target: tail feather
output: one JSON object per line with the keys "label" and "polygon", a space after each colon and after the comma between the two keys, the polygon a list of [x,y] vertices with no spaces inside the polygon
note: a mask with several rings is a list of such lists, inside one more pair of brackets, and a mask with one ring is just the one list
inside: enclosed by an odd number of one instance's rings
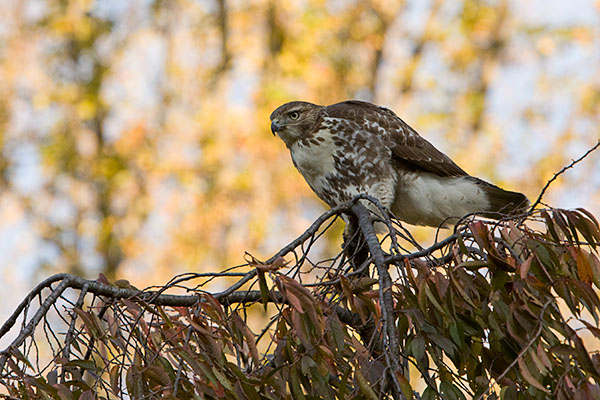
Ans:
{"label": "tail feather", "polygon": [[514,215],[523,214],[527,212],[531,204],[527,197],[523,194],[518,192],[508,191],[477,178],[474,178],[475,183],[477,183],[485,193],[490,206],[487,211],[491,213],[490,217],[497,219],[507,215]]}

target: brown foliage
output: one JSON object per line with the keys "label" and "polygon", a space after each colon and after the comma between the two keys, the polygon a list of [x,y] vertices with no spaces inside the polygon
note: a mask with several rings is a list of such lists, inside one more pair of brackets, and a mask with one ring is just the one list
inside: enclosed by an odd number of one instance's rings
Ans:
{"label": "brown foliage", "polygon": [[[585,210],[544,209],[523,217],[494,222],[468,217],[456,226],[454,235],[426,249],[410,253],[406,244],[418,245],[392,216],[385,214],[390,233],[380,241],[372,232],[373,215],[356,202],[326,212],[300,237],[265,263],[252,258],[237,272],[184,275],[157,289],[140,291],[123,282],[110,283],[103,277],[94,282],[63,274],[40,284],[0,331],[3,336],[20,317],[24,318],[19,337],[0,355],[3,388],[17,398],[238,398],[242,399],[319,398],[416,398],[418,392],[421,399],[512,398],[593,398],[599,394],[600,356],[588,349],[587,334],[599,338],[600,300],[596,291],[600,286],[600,228],[595,217]],[[334,220],[343,212],[357,216],[362,234],[354,233],[363,244],[354,248],[368,253],[368,273],[353,270],[349,259],[357,255],[341,253],[332,260],[311,261],[311,250]],[[248,324],[249,313],[261,313],[264,306],[273,316],[261,332],[252,332]],[[238,275],[241,279],[225,291],[209,293],[205,288],[210,281]],[[33,317],[29,311],[37,297],[40,308]],[[167,294],[183,287],[190,292],[186,295]],[[390,281],[383,280],[382,265]],[[72,292],[80,292],[74,302]]]}

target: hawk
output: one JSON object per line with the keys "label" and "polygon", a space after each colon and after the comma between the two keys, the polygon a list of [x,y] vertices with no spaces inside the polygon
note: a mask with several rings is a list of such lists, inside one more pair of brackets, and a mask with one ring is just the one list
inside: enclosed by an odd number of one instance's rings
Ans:
{"label": "hawk", "polygon": [[526,212],[529,202],[526,196],[517,192],[508,191],[478,178],[471,176],[421,136],[391,110],[367,102],[351,100],[327,106],[323,106],[301,101],[294,101],[281,105],[271,115],[271,130],[281,138],[289,150],[294,164],[314,192],[331,207],[349,201],[359,194],[367,194],[376,198],[399,219],[410,224],[440,227],[455,222],[464,215],[477,212],[493,218]]}

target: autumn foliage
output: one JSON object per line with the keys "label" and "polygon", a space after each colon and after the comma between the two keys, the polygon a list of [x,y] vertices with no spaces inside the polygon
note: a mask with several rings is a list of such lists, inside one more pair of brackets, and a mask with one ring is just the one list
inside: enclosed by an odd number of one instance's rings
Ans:
{"label": "autumn foliage", "polygon": [[[110,283],[103,277],[93,282],[65,275],[42,287],[28,301],[38,296],[44,315],[26,337],[2,353],[2,387],[17,398],[177,398],[300,399],[401,398],[442,399],[524,398],[593,399],[599,395],[600,355],[588,348],[599,335],[600,300],[596,291],[600,286],[600,228],[594,216],[584,210],[544,209],[523,218],[512,218],[497,222],[468,217],[456,226],[454,235],[428,248],[409,252],[404,248],[411,240],[396,219],[386,219],[391,231],[377,243],[379,249],[358,247],[354,254],[342,251],[334,260],[311,260],[311,249],[340,213],[367,209],[349,205],[325,213],[300,237],[265,263],[248,256],[248,264],[220,274],[189,274],[178,277],[163,287],[139,291],[123,282]],[[241,279],[223,291],[210,293],[203,288],[213,279],[225,279],[228,273]],[[262,331],[251,331],[249,316],[268,315]],[[63,283],[81,293],[75,303],[58,288]],[[381,259],[392,277],[389,287],[376,268]],[[351,259],[364,250],[368,257],[358,270],[352,267]],[[185,286],[189,295],[168,295],[171,291]],[[392,368],[394,355],[398,355],[400,368]],[[391,294],[391,311],[382,299]],[[368,243],[368,227],[359,238]],[[399,348],[391,348],[394,339]]]}

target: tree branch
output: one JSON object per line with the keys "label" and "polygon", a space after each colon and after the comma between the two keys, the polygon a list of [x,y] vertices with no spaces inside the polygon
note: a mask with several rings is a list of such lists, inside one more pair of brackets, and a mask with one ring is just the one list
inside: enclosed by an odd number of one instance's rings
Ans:
{"label": "tree branch", "polygon": [[388,366],[391,370],[389,376],[394,384],[392,392],[395,398],[403,398],[400,385],[394,372],[402,370],[400,359],[398,337],[395,324],[393,299],[392,294],[392,283],[391,278],[387,269],[389,264],[386,263],[384,254],[374,230],[373,223],[370,212],[360,202],[352,206],[352,211],[359,221],[360,227],[378,272],[379,280],[379,292],[383,326],[385,334],[384,336],[387,340],[387,352],[385,353]]}

